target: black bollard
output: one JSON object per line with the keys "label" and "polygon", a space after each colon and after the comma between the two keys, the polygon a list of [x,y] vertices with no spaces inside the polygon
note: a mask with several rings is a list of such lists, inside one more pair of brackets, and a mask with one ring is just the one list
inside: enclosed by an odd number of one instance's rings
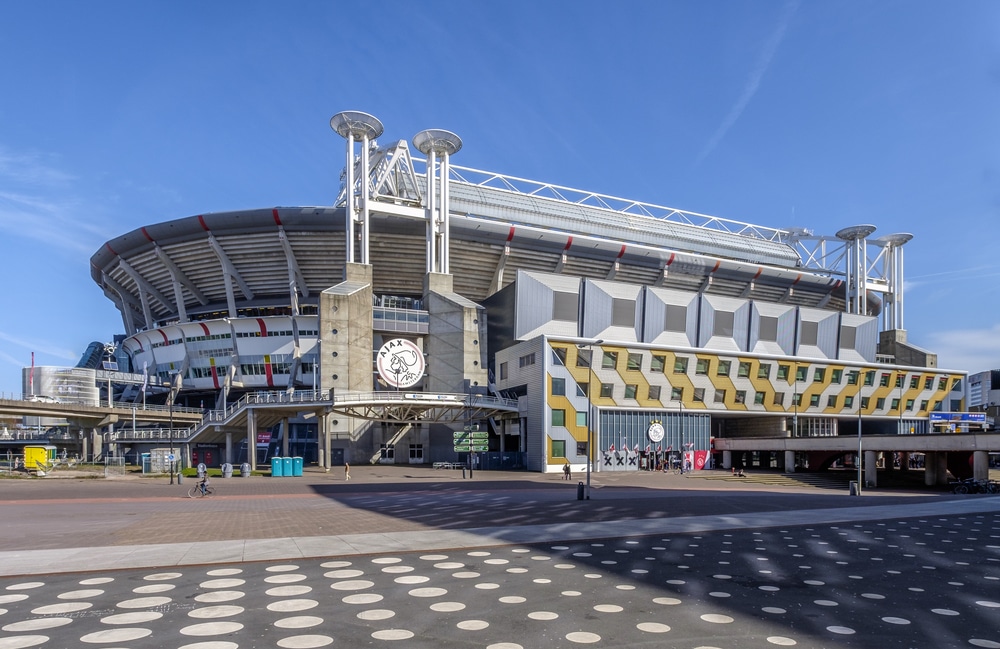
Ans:
{"label": "black bollard", "polygon": [[584,500],[585,487],[583,482],[578,482],[577,491],[577,500]]}
{"label": "black bollard", "polygon": [[463,465],[462,472],[462,478],[465,479],[466,477],[466,469]]}

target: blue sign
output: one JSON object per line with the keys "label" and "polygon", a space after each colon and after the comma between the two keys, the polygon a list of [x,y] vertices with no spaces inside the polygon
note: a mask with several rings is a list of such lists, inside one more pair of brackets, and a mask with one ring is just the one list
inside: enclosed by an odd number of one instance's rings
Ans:
{"label": "blue sign", "polygon": [[986,419],[986,413],[960,412],[931,412],[928,417],[932,423],[938,422],[951,423],[960,423],[964,422],[985,423]]}

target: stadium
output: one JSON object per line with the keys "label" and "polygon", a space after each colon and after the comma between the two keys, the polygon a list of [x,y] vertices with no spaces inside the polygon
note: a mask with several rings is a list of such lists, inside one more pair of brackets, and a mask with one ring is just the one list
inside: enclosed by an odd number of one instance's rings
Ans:
{"label": "stadium", "polygon": [[[114,401],[168,400],[207,412],[204,423],[179,437],[189,461],[237,462],[233,435],[247,447],[271,444],[325,466],[346,462],[457,463],[547,471],[593,467],[594,471],[658,469],[680,463],[690,468],[759,466],[791,471],[867,465],[864,473],[909,453],[928,453],[930,484],[958,465],[981,467],[986,449],[932,445],[946,431],[975,432],[975,423],[950,416],[964,410],[963,372],[938,369],[935,354],[908,344],[903,323],[903,251],[910,234],[876,235],[875,225],[848,225],[828,234],[756,225],[454,165],[463,143],[455,133],[432,129],[405,140],[383,140],[382,122],[367,113],[348,111],[333,116],[330,126],[346,143],[340,191],[332,206],[276,207],[196,215],[142,227],[108,241],[92,256],[92,278],[120,312],[125,333],[114,353],[131,379],[114,383]],[[269,414],[259,402],[260,393],[292,406]]]}

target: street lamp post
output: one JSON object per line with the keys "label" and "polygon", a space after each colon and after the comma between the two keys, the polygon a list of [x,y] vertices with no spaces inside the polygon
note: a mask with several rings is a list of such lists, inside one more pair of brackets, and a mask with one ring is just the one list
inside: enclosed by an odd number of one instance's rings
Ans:
{"label": "street lamp post", "polygon": [[585,346],[589,348],[590,354],[587,382],[587,433],[588,439],[587,443],[586,480],[585,499],[590,500],[591,476],[594,453],[593,446],[593,413],[592,382],[594,359],[593,357],[594,345],[600,346],[604,341],[603,339],[597,339],[585,344],[577,345],[578,349]]}
{"label": "street lamp post", "polygon": [[863,456],[862,437],[862,395],[861,397],[865,371],[859,371],[858,384],[858,419],[857,423],[858,433],[858,446],[857,469],[857,494],[860,495],[862,491],[863,478],[862,473]]}
{"label": "street lamp post", "polygon": [[169,461],[170,483],[172,486],[174,483],[174,466],[173,443],[173,420],[172,416],[173,404],[172,390],[168,395],[168,428],[169,442],[168,455]]}

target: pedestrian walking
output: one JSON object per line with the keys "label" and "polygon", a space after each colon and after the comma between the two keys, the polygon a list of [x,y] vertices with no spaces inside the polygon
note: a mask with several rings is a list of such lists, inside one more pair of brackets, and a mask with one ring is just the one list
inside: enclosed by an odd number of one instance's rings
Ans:
{"label": "pedestrian walking", "polygon": [[571,466],[568,461],[566,461],[563,468],[564,478],[566,480],[571,480]]}
{"label": "pedestrian walking", "polygon": [[350,479],[350,464],[345,462],[345,481],[349,481]]}

